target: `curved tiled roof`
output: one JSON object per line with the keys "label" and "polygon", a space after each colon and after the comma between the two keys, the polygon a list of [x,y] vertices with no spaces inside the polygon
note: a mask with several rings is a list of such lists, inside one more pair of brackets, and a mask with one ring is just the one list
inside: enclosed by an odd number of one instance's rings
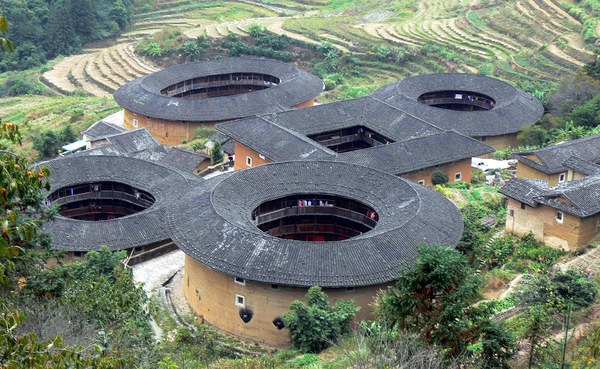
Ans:
{"label": "curved tiled roof", "polygon": [[[323,82],[315,76],[285,63],[262,59],[224,59],[219,60],[177,65],[140,78],[130,82],[120,88],[113,95],[118,104],[132,112],[154,118],[177,121],[221,121],[287,110],[298,104],[306,102],[318,96],[324,87]],[[193,78],[211,75],[227,74],[230,73],[258,73],[271,75],[280,79],[280,83],[274,87],[242,94],[200,99],[187,99],[162,95],[160,91],[169,86]]]}
{"label": "curved tiled roof", "polygon": [[155,203],[149,208],[141,212],[112,220],[102,221],[91,221],[77,220],[59,216],[44,225],[44,231],[52,236],[54,248],[69,251],[83,251],[94,250],[105,244],[114,250],[126,249],[142,246],[169,239],[170,235],[166,225],[166,210],[174,194],[178,194],[195,184],[200,184],[201,180],[191,174],[151,162],[134,158],[118,156],[76,156],[50,161],[44,164],[51,170],[50,182],[51,186],[50,193],[60,188],[86,183],[104,181],[120,182],[148,192],[155,198]]}
{"label": "curved tiled roof", "polygon": [[[522,127],[534,124],[543,114],[543,105],[531,95],[504,82],[497,79],[475,74],[445,73],[429,74],[411,77],[383,87],[370,95],[409,114],[413,115],[444,129],[452,129],[469,136],[494,136],[515,133],[519,131]],[[417,101],[420,95],[430,92],[455,90],[460,91],[467,91],[486,95],[495,100],[495,105],[492,109],[485,111],[456,111],[429,106]]]}
{"label": "curved tiled roof", "polygon": [[[404,264],[410,265],[416,259],[416,245],[423,243],[435,243],[451,247],[456,247],[462,234],[463,222],[458,210],[446,199],[428,188],[383,172],[361,166],[327,161],[298,161],[269,164],[237,172],[217,185],[212,192],[193,191],[179,200],[170,210],[168,219],[173,241],[189,255],[200,262],[225,274],[266,283],[302,286],[344,287],[374,285],[394,281]],[[370,231],[346,240],[329,242],[308,242],[276,238],[263,232],[255,226],[251,218],[252,211],[263,202],[293,194],[304,193],[337,195],[357,200],[373,208],[379,216],[378,224]]]}

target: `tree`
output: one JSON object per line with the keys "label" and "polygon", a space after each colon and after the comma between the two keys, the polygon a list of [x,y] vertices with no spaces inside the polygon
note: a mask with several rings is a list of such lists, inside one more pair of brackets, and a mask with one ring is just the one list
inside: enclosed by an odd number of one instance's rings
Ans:
{"label": "tree", "polygon": [[[569,270],[565,272],[559,271],[550,276],[545,275],[525,276],[516,294],[517,300],[522,304],[528,306],[528,310],[525,315],[525,337],[529,339],[531,346],[529,360],[529,369],[540,362],[545,367],[551,364],[548,360],[560,362],[560,368],[564,368],[566,363],[565,358],[571,324],[572,312],[590,306],[595,302],[598,292],[594,283],[586,278],[581,272],[574,270]],[[560,324],[565,332],[563,340],[559,344],[560,358],[555,355],[555,351],[546,351],[550,354],[546,356],[541,347],[546,346],[545,339],[553,321],[553,317],[557,317]]]}
{"label": "tree", "polygon": [[548,335],[551,330],[551,321],[549,313],[544,305],[537,305],[531,307],[525,311],[523,318],[524,323],[523,330],[523,337],[529,340],[530,346],[529,352],[528,367],[530,369],[541,360],[543,356],[542,347],[544,340]]}
{"label": "tree", "polygon": [[221,163],[224,159],[220,141],[216,140],[211,151],[211,161],[213,165]]}
{"label": "tree", "polygon": [[595,302],[598,292],[596,287],[593,282],[587,279],[581,272],[572,269],[565,272],[559,271],[550,276],[545,275],[525,276],[516,294],[517,299],[520,303],[528,306],[541,305],[546,305],[549,309],[560,310],[565,308],[567,304],[571,304],[575,310],[591,306]]}
{"label": "tree", "polygon": [[502,326],[496,325],[489,320],[489,310],[472,305],[480,298],[481,277],[468,266],[467,259],[456,250],[435,245],[420,245],[418,249],[418,254],[414,268],[401,273],[394,287],[389,287],[387,293],[381,298],[376,307],[376,316],[385,321],[398,323],[399,328],[418,333],[427,344],[437,344],[447,349],[452,356],[464,353],[468,345],[481,341],[482,346],[481,359],[491,362],[504,363],[514,350],[514,341]]}
{"label": "tree", "polygon": [[348,332],[350,322],[355,315],[360,309],[351,301],[339,300],[332,306],[329,304],[327,296],[319,286],[312,286],[308,291],[306,295],[307,303],[295,299],[290,305],[290,310],[284,314],[282,318],[285,325],[289,330],[289,335],[294,346],[304,351],[313,352],[319,352],[333,343],[340,337]]}
{"label": "tree", "polygon": [[449,179],[447,174],[444,172],[438,171],[434,171],[431,176],[431,180],[434,185],[440,185],[447,184]]}
{"label": "tree", "polygon": [[524,146],[540,146],[546,143],[549,138],[547,130],[537,125],[533,125],[531,126],[525,127],[518,133],[517,138],[519,145]]}

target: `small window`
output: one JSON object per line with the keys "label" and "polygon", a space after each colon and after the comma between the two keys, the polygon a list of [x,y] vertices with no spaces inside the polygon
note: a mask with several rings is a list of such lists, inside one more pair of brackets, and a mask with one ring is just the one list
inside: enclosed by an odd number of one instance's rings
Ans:
{"label": "small window", "polygon": [[248,156],[247,155],[246,162],[247,166],[252,167],[252,158]]}
{"label": "small window", "polygon": [[133,127],[137,128],[138,127],[139,123],[137,119],[133,119]]}
{"label": "small window", "polygon": [[461,172],[457,172],[459,173],[455,173],[455,175],[454,180],[457,181],[461,181],[462,177]]}
{"label": "small window", "polygon": [[509,211],[509,216],[514,217],[514,211],[515,210],[511,209]]}
{"label": "small window", "polygon": [[235,283],[242,285],[245,285],[245,279],[237,277],[234,278]]}
{"label": "small window", "polygon": [[563,212],[559,211],[557,211],[556,216],[556,220],[557,222],[562,224],[564,219],[564,217]]}
{"label": "small window", "polygon": [[559,176],[558,182],[561,183],[565,182],[566,178],[566,173],[560,173]]}
{"label": "small window", "polygon": [[271,289],[276,290],[280,290],[280,285],[276,284],[271,284]]}
{"label": "small window", "polygon": [[523,203],[520,203],[520,207],[523,211],[526,207],[527,206]]}
{"label": "small window", "polygon": [[74,253],[74,257],[80,258],[83,257],[84,253],[80,251],[75,251]]}
{"label": "small window", "polygon": [[344,290],[346,290],[346,292],[354,292],[355,290],[355,288],[353,287],[348,287]]}
{"label": "small window", "polygon": [[261,154],[259,154],[259,158],[261,159],[265,159],[265,156]]}
{"label": "small window", "polygon": [[424,180],[420,180],[419,179],[418,184],[423,185],[425,185],[425,181]]}
{"label": "small window", "polygon": [[237,295],[236,293],[235,298],[235,305],[241,307],[245,307],[245,297],[241,295]]}

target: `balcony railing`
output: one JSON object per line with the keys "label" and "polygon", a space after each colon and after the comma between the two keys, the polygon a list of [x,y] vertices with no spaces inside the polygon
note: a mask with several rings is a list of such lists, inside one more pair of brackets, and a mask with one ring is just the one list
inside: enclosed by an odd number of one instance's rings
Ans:
{"label": "balcony railing", "polygon": [[51,204],[63,205],[80,201],[103,200],[122,200],[147,209],[153,205],[154,201],[146,198],[145,195],[141,194],[136,195],[119,191],[105,190],[103,191],[93,191],[77,194],[65,196],[52,201]]}
{"label": "balcony railing", "polygon": [[371,229],[375,227],[378,222],[364,214],[350,210],[333,206],[307,206],[305,207],[293,207],[280,209],[271,212],[258,215],[256,219],[256,224],[258,225],[292,216],[309,215],[321,216],[330,215],[356,222],[365,225]]}

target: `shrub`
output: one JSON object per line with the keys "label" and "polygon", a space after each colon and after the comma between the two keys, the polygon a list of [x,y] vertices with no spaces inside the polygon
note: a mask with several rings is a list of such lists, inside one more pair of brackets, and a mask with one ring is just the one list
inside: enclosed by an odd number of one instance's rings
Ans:
{"label": "shrub", "polygon": [[549,137],[546,129],[537,125],[533,125],[524,128],[518,133],[517,138],[519,145],[524,146],[540,146],[544,144],[548,141]]}
{"label": "shrub", "polygon": [[307,304],[297,300],[293,301],[290,305],[290,310],[283,315],[283,320],[286,326],[289,330],[289,336],[294,346],[304,351],[316,353],[324,349],[334,342],[340,337],[348,332],[350,321],[360,309],[351,301],[339,300],[332,306],[329,304],[327,296],[319,286],[312,286],[306,294]]}
{"label": "shrub", "polygon": [[40,86],[39,83],[33,81],[23,75],[17,74],[18,75],[9,76],[4,83],[2,87],[2,96],[17,96],[24,95],[41,94],[43,91],[43,87]]}
{"label": "shrub", "polygon": [[447,174],[443,172],[439,171],[436,171],[432,173],[431,178],[431,182],[435,185],[442,185],[447,184],[449,179]]}

